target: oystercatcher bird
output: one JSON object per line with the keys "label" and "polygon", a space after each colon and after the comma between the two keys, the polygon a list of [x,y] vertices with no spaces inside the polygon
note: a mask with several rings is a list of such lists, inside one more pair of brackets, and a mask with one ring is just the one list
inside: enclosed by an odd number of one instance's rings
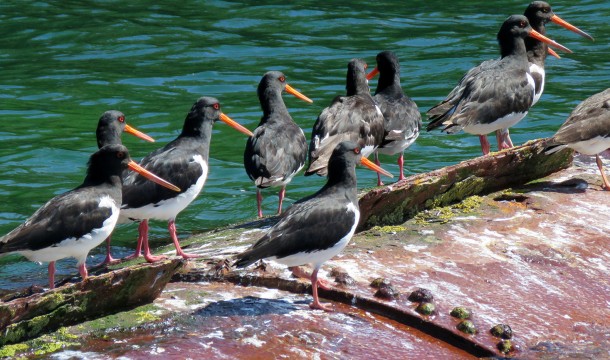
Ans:
{"label": "oystercatcher bird", "polygon": [[[400,84],[400,64],[397,55],[390,51],[384,51],[377,54],[376,59],[377,66],[367,76],[368,81],[379,73],[379,79],[374,98],[382,112],[384,119],[384,137],[382,142],[375,152],[375,161],[379,166],[378,153],[393,155],[399,153],[398,164],[400,173],[399,180],[405,179],[403,169],[404,165],[403,152],[418,138],[422,124],[421,115],[415,102],[404,93]],[[378,186],[384,185],[378,173]]]}
{"label": "oystercatcher bird", "polygon": [[263,113],[259,124],[247,141],[244,153],[244,167],[250,179],[254,181],[257,188],[257,207],[259,219],[263,216],[261,206],[262,198],[261,189],[274,186],[281,186],[277,214],[281,213],[286,186],[303,167],[307,156],[307,142],[303,130],[294,122],[289,113],[282,98],[283,90],[311,104],[313,101],[287,84],[285,75],[278,71],[269,71],[262,78],[258,86],[257,92]]}
{"label": "oystercatcher bird", "polygon": [[337,144],[344,141],[352,141],[363,145],[362,155],[367,158],[382,142],[384,134],[384,119],[382,113],[371,95],[365,73],[367,65],[362,59],[352,59],[348,64],[348,69],[346,79],[347,96],[337,96],[328,107],[323,110],[317,119],[313,127],[309,149],[309,164],[305,173],[306,177],[315,173],[321,176],[326,176],[328,161]]}
{"label": "oystercatcher bird", "polygon": [[[122,144],[121,137],[122,132],[126,132],[144,140],[151,142],[155,142],[153,138],[146,134],[129,125],[125,121],[125,116],[122,112],[115,110],[110,110],[103,113],[99,119],[96,131],[96,136],[98,148],[111,144]],[[105,259],[101,264],[109,264],[116,261],[111,254],[111,249],[110,245],[111,241],[110,235],[106,240],[106,244],[107,254]]]}
{"label": "oystercatcher bird", "polygon": [[[532,37],[526,37],[525,41],[530,73],[534,79],[535,87],[535,94],[532,106],[537,103],[543,93],[545,82],[545,60],[548,53],[558,58],[560,57],[546,44]],[[557,16],[552,10],[550,5],[543,1],[534,1],[528,5],[524,13],[533,29],[543,35],[546,35],[546,24],[550,21],[591,40],[595,40],[590,35]],[[497,137],[503,137],[506,143],[511,147],[514,146],[510,138],[508,128],[497,131],[502,133]]]}
{"label": "oystercatcher bird", "polygon": [[202,189],[207,178],[209,151],[213,123],[220,120],[241,132],[249,136],[253,135],[249,130],[234,121],[222,112],[218,100],[211,97],[201,97],[196,101],[187,115],[180,135],[165,146],[152,152],[141,161],[139,165],[177,185],[183,190],[179,194],[150,183],[136,174],[131,174],[124,180],[123,191],[123,199],[120,215],[120,221],[140,221],[138,241],[135,254],[127,258],[139,257],[143,246],[146,261],[153,262],[166,258],[163,256],[155,256],[151,255],[148,242],[148,219],[168,220],[168,229],[178,255],[186,259],[198,256],[185,253],[180,247],[176,232],[175,220],[178,214],[184,209],[195,199]]}
{"label": "oystercatcher bird", "polygon": [[122,184],[121,175],[124,169],[128,168],[155,182],[178,192],[178,188],[144,169],[131,160],[126,147],[119,144],[105,145],[90,157],[87,173],[83,183],[76,188],[53,198],[38,210],[21,225],[0,239],[0,254],[9,253],[18,253],[35,262],[48,262],[49,287],[54,289],[55,261],[72,256],[78,261],[79,271],[84,281],[88,275],[85,263],[89,251],[101,243],[109,236],[118,220],[122,194]]}
{"label": "oystercatcher bird", "polygon": [[271,259],[291,267],[309,264],[313,266],[311,278],[313,301],[309,306],[314,309],[331,310],[328,306],[320,303],[318,296],[318,286],[324,287],[318,279],[318,271],[323,263],[341,252],[348,243],[356,230],[360,216],[357,193],[355,166],[357,161],[375,171],[390,174],[362,156],[360,147],[350,141],[338,144],[331,155],[328,164],[328,182],[317,192],[296,202],[282,214],[280,220],[248,250],[237,255],[234,266],[242,268],[262,259]]}
{"label": "oystercatcher bird", "polygon": [[601,174],[603,183],[603,188],[610,191],[610,183],[607,178],[603,169],[603,164],[599,154],[610,147],[610,88],[607,89],[588,98],[579,104],[572,112],[565,122],[550,140],[546,149],[546,153],[550,154],[566,147],[571,148],[580,153],[587,155],[595,155],[597,164]]}
{"label": "oystercatcher bird", "polygon": [[[445,99],[427,112],[430,119],[427,131],[443,126],[443,131],[454,133],[463,129],[465,132],[478,135],[484,155],[489,154],[490,146],[486,134],[513,126],[525,116],[532,105],[535,93],[535,82],[530,72],[524,40],[527,36],[533,37],[550,45],[567,52],[572,51],[532,29],[526,17],[521,15],[511,15],[502,25],[497,36],[501,51],[501,59],[497,61],[487,61],[467,73]],[[499,131],[497,136],[499,150],[511,147]]]}

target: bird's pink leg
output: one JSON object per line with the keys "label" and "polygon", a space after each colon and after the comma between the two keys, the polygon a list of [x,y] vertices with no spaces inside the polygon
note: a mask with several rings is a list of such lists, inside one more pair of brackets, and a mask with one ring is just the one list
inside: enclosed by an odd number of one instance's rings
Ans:
{"label": "bird's pink leg", "polygon": [[201,257],[201,255],[195,254],[189,254],[184,252],[181,248],[178,240],[176,231],[175,220],[173,219],[169,221],[168,225],[168,229],[173,242],[176,248],[176,252],[178,256],[182,256],[185,259]]}
{"label": "bird's pink leg", "polygon": [[[403,180],[405,179],[403,167],[404,167],[404,154],[402,151],[398,159],[398,164],[400,172],[399,179],[399,180]],[[379,172],[378,175],[379,177]]]}
{"label": "bird's pink leg", "polygon": [[277,213],[278,215],[281,214],[282,210],[282,206],[283,200],[285,196],[285,194],[286,186],[282,186],[282,188],[280,192],[279,193],[279,200],[278,211]]}
{"label": "bird's pink leg", "polygon": [[[378,186],[382,186],[385,184],[382,181],[379,173],[377,173],[378,179],[377,187]],[[379,167],[380,165],[380,163],[378,157],[378,153],[379,152],[375,151],[375,165],[376,163]],[[401,170],[402,172],[402,167]]]}
{"label": "bird's pink leg", "polygon": [[483,154],[485,155],[489,154],[490,150],[490,144],[488,140],[486,135],[479,135],[479,137]]}
{"label": "bird's pink leg", "polygon": [[257,202],[258,218],[262,218],[263,216],[261,205],[263,200],[261,192],[259,188],[257,188]]}
{"label": "bird's pink leg", "polygon": [[[293,276],[297,277],[298,278],[310,279],[312,275],[305,271],[299,266],[295,266],[293,267],[288,267],[288,269],[292,272]],[[330,286],[327,282],[323,280],[318,278],[318,286],[323,289],[326,290],[330,290]]]}
{"label": "bird's pink leg", "polygon": [[54,289],[55,287],[54,281],[55,267],[55,261],[51,261],[48,265],[48,271],[49,287],[50,289]]}
{"label": "bird's pink leg", "polygon": [[504,134],[504,140],[507,145],[511,148],[514,147],[513,143],[510,137],[509,130],[510,129],[505,129]]}
{"label": "bird's pink leg", "polygon": [[[140,234],[139,237],[139,241],[141,238],[141,246],[144,251],[144,257],[148,263],[152,263],[168,258],[163,255],[158,256],[152,255],[149,245],[148,236],[148,220],[142,220],[142,221],[139,227]],[[139,249],[138,252],[139,255]]]}
{"label": "bird's pink leg", "polygon": [[83,280],[83,281],[87,279],[88,275],[88,271],[87,270],[86,265],[87,264],[83,263],[79,265],[79,272]]}
{"label": "bird's pink leg", "polygon": [[106,240],[106,247],[107,253],[105,259],[100,265],[104,265],[109,264],[107,265],[113,264],[119,262],[119,260],[118,259],[114,259],[111,254],[111,245],[110,247],[111,241],[111,236],[107,236],[109,237]]}
{"label": "bird's pink leg", "polygon": [[610,191],[610,184],[607,178],[603,169],[603,163],[598,153],[596,156],[596,161],[602,177],[603,183],[603,187],[605,190]]}
{"label": "bird's pink leg", "polygon": [[311,275],[311,280],[313,297],[313,301],[309,306],[313,309],[320,309],[328,312],[333,311],[331,306],[327,304],[327,305],[320,303],[318,295],[318,268],[317,268],[315,269],[314,269]]}
{"label": "bird's pink leg", "polygon": [[141,252],[143,244],[143,233],[144,235],[145,233],[147,237],[148,229],[148,225],[147,220],[142,220],[144,221],[141,221],[138,227],[138,238],[135,252],[131,255],[124,258],[124,260],[129,260],[138,258],[141,254]]}

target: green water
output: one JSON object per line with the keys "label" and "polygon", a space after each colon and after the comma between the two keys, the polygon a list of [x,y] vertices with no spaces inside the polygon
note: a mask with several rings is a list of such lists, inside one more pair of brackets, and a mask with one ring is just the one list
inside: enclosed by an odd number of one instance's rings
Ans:
{"label": "green water", "polygon": [[[88,157],[96,148],[94,128],[101,113],[112,108],[125,112],[128,123],[156,138],[157,143],[150,144],[125,134],[122,139],[136,160],[177,136],[186,112],[197,98],[203,95],[218,97],[226,114],[253,130],[261,115],[255,87],[266,70],[283,70],[290,84],[315,101],[310,105],[288,95],[284,99],[294,119],[308,135],[318,114],[335,96],[344,93],[346,64],[352,57],[362,57],[373,67],[376,53],[382,50],[395,50],[402,62],[402,87],[416,101],[422,112],[446,96],[465,71],[484,60],[497,57],[496,33],[503,20],[510,14],[523,12],[527,1],[366,1],[334,2],[302,1],[287,5],[285,1],[234,2],[230,1],[187,1],[154,5],[147,1],[60,1],[52,2],[0,1],[0,235],[17,226],[50,198],[80,184]],[[510,131],[515,144],[552,134],[578,102],[610,85],[610,48],[608,44],[610,5],[606,0],[553,3],[556,14],[594,35],[595,43],[550,23],[547,34],[575,52],[560,59],[548,58],[545,95],[525,119]],[[222,123],[216,125],[212,141],[209,178],[201,195],[176,221],[181,236],[256,216],[255,189],[243,169],[242,158],[246,138]],[[424,132],[405,155],[406,174],[421,173],[480,155],[478,138],[466,134],[450,135]],[[46,267],[11,256],[0,261],[0,287],[46,283]],[[286,205],[320,188],[323,178],[297,176],[288,187]],[[126,255],[134,247],[137,228],[133,225],[118,228],[114,237],[117,255]],[[168,242],[166,223],[153,221],[152,238],[157,244]],[[264,214],[273,214],[277,205],[276,190],[265,191]],[[374,186],[376,174],[358,169],[360,187]],[[59,274],[76,273],[73,259],[59,263]],[[397,175],[396,157],[381,157],[385,168]],[[102,249],[97,248],[88,264],[101,261]]]}

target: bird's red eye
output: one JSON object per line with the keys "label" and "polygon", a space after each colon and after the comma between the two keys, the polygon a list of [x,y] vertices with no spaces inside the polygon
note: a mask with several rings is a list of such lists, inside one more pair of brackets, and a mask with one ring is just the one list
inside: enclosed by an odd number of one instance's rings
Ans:
{"label": "bird's red eye", "polygon": [[125,153],[123,151],[119,151],[118,153],[117,151],[117,155],[116,153],[117,158],[121,159],[125,158]]}
{"label": "bird's red eye", "polygon": [[213,108],[217,110],[221,109],[220,108],[220,107],[219,103],[217,103],[213,105]]}
{"label": "bird's red eye", "polygon": [[360,154],[361,149],[358,147],[357,146],[354,150],[355,155],[356,154]]}
{"label": "bird's red eye", "polygon": [[525,26],[526,28],[526,23],[523,21],[520,22],[520,27],[524,28]]}
{"label": "bird's red eye", "polygon": [[365,70],[368,69],[368,64],[364,64],[364,68]]}
{"label": "bird's red eye", "polygon": [[123,123],[125,121],[125,117],[123,116],[119,116],[118,119],[119,122]]}
{"label": "bird's red eye", "polygon": [[280,82],[285,82],[285,77],[284,76],[280,76],[279,79]]}

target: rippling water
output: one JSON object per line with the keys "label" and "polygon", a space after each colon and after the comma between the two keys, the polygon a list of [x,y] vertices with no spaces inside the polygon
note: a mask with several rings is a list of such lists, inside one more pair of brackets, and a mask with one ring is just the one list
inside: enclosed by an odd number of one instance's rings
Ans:
{"label": "rippling water", "polygon": [[[88,157],[96,148],[94,128],[101,113],[112,108],[125,112],[128,123],[156,138],[157,143],[150,144],[125,134],[123,140],[136,160],[177,136],[187,111],[198,97],[205,95],[218,97],[226,114],[253,130],[261,115],[255,86],[267,70],[282,70],[290,84],[314,100],[314,104],[307,104],[287,94],[284,99],[293,117],[308,135],[319,112],[337,95],[344,93],[346,64],[352,57],[362,57],[373,67],[376,53],[382,50],[395,50],[402,62],[402,87],[417,102],[422,112],[441,100],[468,69],[498,54],[495,37],[500,24],[511,13],[523,13],[527,2],[463,1],[354,1],[324,2],[304,1],[289,5],[282,1],[237,2],[231,1],[188,1],[178,4],[152,5],[147,1],[28,2],[2,1],[0,10],[0,234],[8,233],[50,198],[81,183]],[[599,0],[553,3],[556,14],[594,35],[595,43],[550,23],[547,34],[575,52],[560,59],[547,59],[547,83],[543,97],[526,118],[510,131],[515,144],[552,134],[578,102],[610,85],[609,2]],[[177,218],[179,235],[189,234],[256,216],[255,191],[242,166],[245,137],[223,124],[217,124],[212,139],[209,177],[201,196]],[[480,155],[478,138],[466,134],[451,135],[424,132],[405,155],[406,174],[420,173]],[[45,281],[46,268],[11,256],[0,261],[11,266],[0,266],[0,288]],[[287,189],[287,205],[321,187],[322,178],[297,176]],[[119,227],[114,241],[122,255],[134,246],[137,229],[135,225]],[[273,214],[277,205],[276,190],[265,191],[264,213]],[[166,223],[153,222],[153,238],[159,243],[168,241]],[[376,174],[358,169],[360,187],[374,186]],[[385,168],[397,174],[396,157],[382,157]],[[71,259],[58,268],[59,273],[76,273]],[[95,263],[101,258],[99,247],[95,252]]]}

